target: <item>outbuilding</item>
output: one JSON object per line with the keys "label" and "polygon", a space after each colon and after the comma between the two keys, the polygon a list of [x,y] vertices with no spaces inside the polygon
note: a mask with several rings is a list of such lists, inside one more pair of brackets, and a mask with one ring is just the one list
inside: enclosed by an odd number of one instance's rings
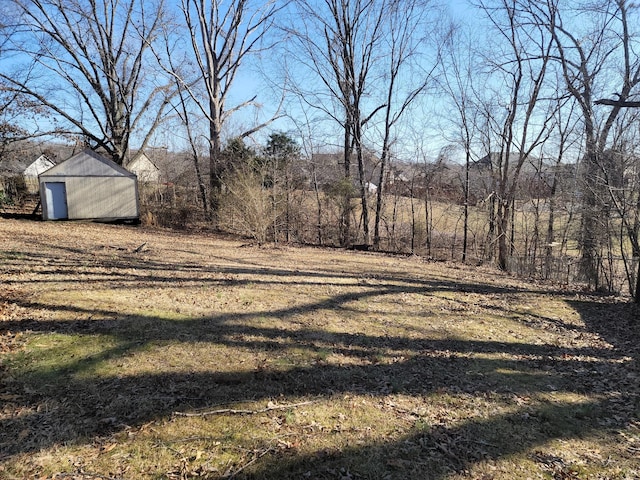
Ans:
{"label": "outbuilding", "polygon": [[106,221],[128,220],[136,222],[139,218],[139,205],[137,180],[136,176],[114,162],[89,149],[77,154],[39,175],[40,195],[44,220],[58,220],[62,219],[79,220],[84,219]]}

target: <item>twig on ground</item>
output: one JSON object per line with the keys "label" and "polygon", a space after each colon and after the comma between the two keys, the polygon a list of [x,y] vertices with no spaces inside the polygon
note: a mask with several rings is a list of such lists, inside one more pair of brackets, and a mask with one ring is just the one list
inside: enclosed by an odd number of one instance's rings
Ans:
{"label": "twig on ground", "polygon": [[287,410],[285,409],[295,408],[315,403],[314,401],[307,401],[294,404],[278,405],[269,405],[265,408],[256,410],[240,409],[221,409],[209,411],[194,413],[174,412],[174,415],[186,417],[200,417],[204,416],[228,414],[235,415],[250,415],[264,413],[275,410]]}
{"label": "twig on ground", "polygon": [[111,480],[124,480],[120,477],[112,477],[104,475],[84,472],[70,473],[63,472],[55,474],[52,478],[55,479],[62,479],[66,478],[77,479],[88,479]]}
{"label": "twig on ground", "polygon": [[133,250],[133,253],[138,253],[142,251],[145,247],[147,243],[146,241],[139,246]]}
{"label": "twig on ground", "polygon": [[262,451],[251,460],[233,472],[228,473],[223,476],[223,478],[232,478],[247,468],[261,458],[267,454],[271,452],[276,451],[272,447],[268,447]]}
{"label": "twig on ground", "polygon": [[121,251],[130,251],[133,253],[140,253],[140,252],[145,250],[146,248],[147,242],[145,242],[140,245],[134,248],[129,248],[121,246],[115,245],[107,245],[107,247],[113,249]]}

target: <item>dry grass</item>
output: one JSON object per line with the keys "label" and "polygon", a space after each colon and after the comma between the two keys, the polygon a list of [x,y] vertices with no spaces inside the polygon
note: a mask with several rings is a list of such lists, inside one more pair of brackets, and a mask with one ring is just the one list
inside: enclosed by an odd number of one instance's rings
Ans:
{"label": "dry grass", "polygon": [[0,222],[0,361],[0,478],[71,478],[84,479],[195,478],[478,479],[555,478],[559,479],[636,478],[640,475],[640,441],[637,327],[637,306],[524,283],[493,271],[423,261],[419,258],[305,248],[258,248],[204,234],[182,234],[131,227],[75,223],[48,223],[5,220]]}

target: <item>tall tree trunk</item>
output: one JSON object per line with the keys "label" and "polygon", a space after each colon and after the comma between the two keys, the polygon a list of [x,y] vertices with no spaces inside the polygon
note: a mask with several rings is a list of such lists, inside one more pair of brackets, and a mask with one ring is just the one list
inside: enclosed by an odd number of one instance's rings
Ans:
{"label": "tall tree trunk", "polygon": [[465,263],[467,258],[468,238],[469,205],[469,181],[470,159],[470,152],[468,148],[466,148],[465,157],[465,168],[464,191],[464,209],[463,232],[462,260],[463,263]]}
{"label": "tall tree trunk", "polygon": [[202,171],[199,160],[199,156],[196,152],[192,152],[192,160],[194,164],[194,168],[196,172],[196,176],[198,184],[198,190],[200,198],[202,202],[203,208],[204,213],[206,218],[210,220],[210,210],[207,195],[205,182],[203,176]]}
{"label": "tall tree trunk", "polygon": [[582,196],[581,215],[582,221],[579,242],[579,247],[581,251],[580,268],[581,275],[596,289],[600,288],[599,275],[599,240],[602,235],[602,230],[598,210],[599,203],[597,194],[598,162],[597,148],[592,134],[587,133],[587,152],[583,160]]}
{"label": "tall tree trunk", "polygon": [[556,170],[553,177],[550,191],[549,204],[549,213],[547,225],[545,255],[545,267],[544,276],[547,280],[550,278],[553,258],[553,249],[555,237],[554,223],[555,223],[556,200],[556,196],[558,180],[558,175],[557,168],[560,164],[559,161],[556,165]]}
{"label": "tall tree trunk", "polygon": [[429,191],[428,186],[425,190],[424,206],[425,210],[425,244],[427,256],[430,257],[432,256],[432,236],[431,227],[430,204]]}
{"label": "tall tree trunk", "polygon": [[318,245],[322,246],[323,244],[322,212],[322,198],[320,190],[320,186],[318,182],[317,173],[315,162],[311,162],[313,184],[313,188],[315,197],[316,205],[316,235]]}
{"label": "tall tree trunk", "polygon": [[386,187],[384,179],[386,173],[387,153],[383,150],[380,166],[380,170],[378,178],[378,182],[376,194],[376,204],[374,226],[373,246],[375,250],[380,250],[380,224],[382,215],[383,201],[383,192]]}
{"label": "tall tree trunk", "polygon": [[510,202],[501,199],[498,203],[497,224],[498,246],[498,268],[505,271],[509,270],[509,248],[508,248],[510,208]]}
{"label": "tall tree trunk", "polygon": [[636,278],[636,284],[635,293],[634,297],[635,303],[640,304],[640,260],[639,258],[638,263]]}
{"label": "tall tree trunk", "polygon": [[487,247],[486,252],[488,260],[491,261],[494,259],[494,255],[495,247],[494,243],[496,239],[496,195],[494,190],[490,195],[489,202],[489,220],[487,240]]}
{"label": "tall tree trunk", "polygon": [[222,192],[222,186],[223,164],[220,126],[218,121],[212,116],[209,122],[209,140],[210,144],[209,153],[209,181],[210,199],[209,203],[211,220],[214,222],[214,226],[217,226],[218,220],[218,213],[220,202],[220,196]]}
{"label": "tall tree trunk", "polygon": [[354,134],[358,169],[361,202],[361,213],[363,233],[363,245],[370,245],[369,221],[368,202],[368,197],[367,185],[364,166],[364,161],[361,134],[361,128],[358,121],[354,125]]}
{"label": "tall tree trunk", "polygon": [[341,246],[346,247],[350,246],[351,228],[351,198],[352,186],[351,167],[352,145],[350,123],[352,122],[350,113],[347,111],[345,123],[344,138],[344,177],[342,209],[340,223],[340,240]]}
{"label": "tall tree trunk", "polygon": [[415,240],[417,227],[416,224],[415,205],[415,201],[413,191],[413,185],[412,188],[410,201],[411,213],[411,234],[410,253],[413,254],[415,253]]}

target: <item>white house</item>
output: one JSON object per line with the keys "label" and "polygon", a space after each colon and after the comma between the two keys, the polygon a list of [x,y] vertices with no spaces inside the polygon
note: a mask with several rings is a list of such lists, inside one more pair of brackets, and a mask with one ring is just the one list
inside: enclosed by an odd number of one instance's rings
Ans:
{"label": "white house", "polygon": [[159,183],[160,179],[160,170],[142,151],[126,165],[126,169],[130,172],[135,174],[140,182],[145,183]]}
{"label": "white house", "polygon": [[17,158],[3,163],[0,167],[0,190],[5,189],[7,185],[13,185],[12,189],[21,188],[22,181],[27,192],[33,194],[38,193],[39,188],[38,179],[39,174],[55,166],[55,163],[42,153],[35,161],[31,162],[27,160]]}
{"label": "white house", "polygon": [[29,193],[37,193],[39,189],[38,178],[39,175],[49,169],[55,166],[54,162],[50,160],[45,154],[39,156],[36,160],[27,166],[23,173],[26,185]]}

